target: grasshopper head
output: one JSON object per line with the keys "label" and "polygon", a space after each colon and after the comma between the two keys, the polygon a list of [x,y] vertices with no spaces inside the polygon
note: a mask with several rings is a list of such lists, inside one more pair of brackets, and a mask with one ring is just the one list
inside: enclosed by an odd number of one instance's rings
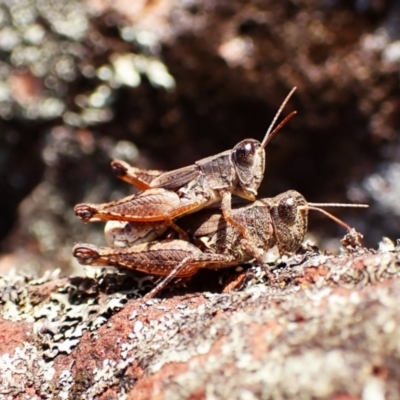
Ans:
{"label": "grasshopper head", "polygon": [[296,191],[290,190],[279,195],[271,199],[265,199],[264,203],[268,204],[270,207],[271,218],[273,223],[277,246],[281,254],[292,253],[299,249],[303,241],[307,231],[308,213],[309,210],[315,210],[320,212],[327,216],[341,226],[348,230],[348,235],[351,235],[351,239],[356,240],[355,245],[361,247],[360,240],[363,236],[357,232],[347,224],[338,218],[326,211],[322,207],[368,208],[368,205],[364,204],[323,203],[308,203],[302,195]]}
{"label": "grasshopper head", "polygon": [[280,253],[283,254],[292,253],[299,249],[303,241],[306,234],[308,213],[307,203],[304,197],[296,191],[290,190],[279,195],[273,198],[271,204],[271,215],[274,227],[277,245]]}
{"label": "grasshopper head", "polygon": [[264,149],[259,141],[252,139],[245,139],[237,144],[233,149],[232,154],[232,159],[238,180],[237,188],[234,193],[249,200],[254,200],[263,178],[265,167],[265,153]]}
{"label": "grasshopper head", "polygon": [[296,114],[296,111],[290,113],[274,130],[273,128],[282,110],[296,89],[297,88],[293,88],[284,101],[279,109],[266,133],[262,143],[252,139],[246,139],[240,142],[233,148],[232,155],[232,161],[237,175],[238,183],[234,194],[247,199],[254,201],[259,187],[263,178],[265,167],[265,147],[282,127]]}

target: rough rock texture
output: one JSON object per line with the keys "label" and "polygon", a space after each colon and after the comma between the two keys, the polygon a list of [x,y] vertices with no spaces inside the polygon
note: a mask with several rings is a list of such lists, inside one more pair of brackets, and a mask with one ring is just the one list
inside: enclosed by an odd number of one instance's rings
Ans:
{"label": "rough rock texture", "polygon": [[[200,292],[172,286],[159,298],[145,302],[138,297],[154,284],[144,277],[103,272],[96,277],[59,279],[54,272],[37,281],[11,272],[0,279],[0,395],[2,399],[255,399],[397,399],[400,393],[399,374],[400,352],[398,341],[400,330],[400,248],[387,240],[381,243],[379,251],[348,247],[339,257],[308,251],[270,266],[280,285],[271,287],[263,282],[263,274],[258,267],[249,268],[238,291]],[[214,272],[213,279],[226,286],[226,273]]]}
{"label": "rough rock texture", "polygon": [[[102,244],[100,226],[85,228],[72,213],[73,204],[84,201],[103,202],[129,194],[131,189],[114,179],[108,167],[112,157],[123,158],[141,167],[171,169],[192,163],[197,159],[231,147],[246,136],[261,138],[281,101],[294,84],[299,89],[286,110],[297,109],[299,114],[269,146],[267,169],[261,195],[274,195],[287,189],[297,189],[311,201],[363,201],[373,205],[368,213],[350,212],[343,217],[365,234],[367,243],[372,245],[384,236],[399,237],[399,112],[399,0],[368,1],[310,0],[285,1],[193,0],[122,1],[88,0],[84,1],[0,0],[0,188],[0,222],[1,250],[7,254],[0,259],[0,270],[16,266],[31,271],[43,271],[56,265],[66,271],[76,269],[69,252],[75,240]],[[331,238],[339,233],[320,218],[311,224],[319,237]]]}

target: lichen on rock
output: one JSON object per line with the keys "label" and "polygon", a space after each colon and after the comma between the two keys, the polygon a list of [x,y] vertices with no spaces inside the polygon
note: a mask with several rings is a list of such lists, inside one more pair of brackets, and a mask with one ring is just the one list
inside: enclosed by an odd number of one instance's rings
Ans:
{"label": "lichen on rock", "polygon": [[[17,397],[29,392],[33,397],[99,399],[109,396],[113,398],[151,398],[178,399],[214,397],[220,399],[299,397],[331,398],[338,393],[361,397],[364,393],[378,393],[388,399],[395,399],[399,389],[395,360],[400,357],[396,344],[400,325],[398,308],[399,300],[400,254],[396,246],[387,246],[383,250],[353,249],[336,256],[309,249],[302,254],[278,260],[270,266],[279,283],[273,286],[261,281],[264,274],[257,265],[247,270],[240,289],[226,293],[193,291],[180,296],[173,293],[188,291],[174,285],[160,298],[144,301],[140,297],[153,283],[128,275],[103,271],[93,278],[62,278],[49,274],[39,281],[13,273],[1,278],[1,333],[8,335],[13,332],[14,343],[8,340],[8,347],[0,346],[1,394]],[[215,278],[226,280],[227,276],[216,273]]]}

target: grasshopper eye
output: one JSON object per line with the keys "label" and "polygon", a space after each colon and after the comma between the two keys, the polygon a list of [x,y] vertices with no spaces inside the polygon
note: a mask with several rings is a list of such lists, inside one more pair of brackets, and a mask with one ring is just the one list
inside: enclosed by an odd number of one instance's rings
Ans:
{"label": "grasshopper eye", "polygon": [[245,140],[236,145],[233,151],[233,157],[237,165],[244,166],[244,167],[253,165],[256,152],[256,148],[260,146],[259,143],[254,140]]}
{"label": "grasshopper eye", "polygon": [[296,219],[297,209],[296,204],[293,198],[289,197],[290,198],[285,198],[281,201],[279,202],[278,209],[278,213],[280,218],[286,222],[292,222]]}

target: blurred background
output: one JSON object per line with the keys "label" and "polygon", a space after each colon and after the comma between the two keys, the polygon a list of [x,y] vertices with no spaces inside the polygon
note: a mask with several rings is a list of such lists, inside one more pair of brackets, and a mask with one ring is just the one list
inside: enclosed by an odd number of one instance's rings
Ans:
{"label": "blurred background", "polygon": [[[32,272],[61,267],[67,273],[78,272],[70,250],[77,240],[103,245],[102,223],[85,225],[74,216],[73,207],[78,202],[105,202],[131,194],[133,189],[113,176],[109,165],[111,158],[122,158],[141,168],[174,169],[232,147],[245,137],[262,138],[281,102],[293,86],[299,87],[283,114],[296,109],[298,114],[267,147],[267,167],[260,196],[272,196],[288,189],[297,189],[311,202],[368,202],[370,210],[331,210],[363,233],[367,246],[376,247],[381,237],[400,238],[400,138],[399,134],[400,5],[400,0],[184,0],[0,0],[0,272],[16,266]],[[324,248],[336,248],[344,230],[322,216],[311,215],[310,230]]]}

